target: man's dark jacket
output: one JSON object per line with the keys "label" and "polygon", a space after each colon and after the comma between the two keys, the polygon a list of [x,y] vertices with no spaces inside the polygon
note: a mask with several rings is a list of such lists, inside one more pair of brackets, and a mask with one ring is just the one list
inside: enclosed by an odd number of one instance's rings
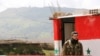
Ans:
{"label": "man's dark jacket", "polygon": [[77,42],[72,40],[71,38],[70,40],[68,40],[64,43],[62,51],[63,56],[67,56],[71,55],[76,56],[74,55],[81,56],[83,55],[83,48],[82,44],[78,41]]}

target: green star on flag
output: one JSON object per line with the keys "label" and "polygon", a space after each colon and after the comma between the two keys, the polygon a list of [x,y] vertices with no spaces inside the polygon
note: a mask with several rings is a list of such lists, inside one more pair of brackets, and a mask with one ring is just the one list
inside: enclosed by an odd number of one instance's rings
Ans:
{"label": "green star on flag", "polygon": [[89,53],[91,52],[89,48],[87,50],[87,54],[91,54]]}
{"label": "green star on flag", "polygon": [[55,49],[54,53],[55,52],[57,55],[59,51],[60,50]]}

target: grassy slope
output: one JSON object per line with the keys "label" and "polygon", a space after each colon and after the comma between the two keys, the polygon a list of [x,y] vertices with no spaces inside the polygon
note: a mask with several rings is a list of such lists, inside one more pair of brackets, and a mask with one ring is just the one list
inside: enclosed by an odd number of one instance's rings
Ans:
{"label": "grassy slope", "polygon": [[54,54],[54,50],[43,50],[43,51],[46,55],[47,56],[53,56]]}

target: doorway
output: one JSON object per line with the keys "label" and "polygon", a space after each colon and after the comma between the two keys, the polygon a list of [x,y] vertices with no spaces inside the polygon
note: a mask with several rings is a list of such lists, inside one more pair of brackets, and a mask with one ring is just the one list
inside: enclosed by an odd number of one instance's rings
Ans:
{"label": "doorway", "polygon": [[75,27],[74,29],[74,22],[75,24],[74,20],[75,21],[74,17],[70,18],[63,18],[62,21],[62,46],[65,42],[65,41],[71,38],[71,32],[74,31]]}
{"label": "doorway", "polygon": [[72,23],[64,23],[64,30],[65,40],[63,41],[65,41],[71,38],[71,32],[74,31],[74,24]]}

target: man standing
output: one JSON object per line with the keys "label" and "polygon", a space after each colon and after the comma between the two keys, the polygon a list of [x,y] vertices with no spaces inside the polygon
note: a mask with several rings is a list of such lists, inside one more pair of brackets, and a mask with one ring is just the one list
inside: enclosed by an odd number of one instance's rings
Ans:
{"label": "man standing", "polygon": [[64,56],[68,56],[66,55],[71,56],[69,55],[73,56],[71,55],[75,56],[73,55],[82,56],[83,54],[83,49],[82,45],[78,40],[78,33],[75,31],[71,33],[71,39],[67,40],[64,44],[62,50],[62,55]]}

